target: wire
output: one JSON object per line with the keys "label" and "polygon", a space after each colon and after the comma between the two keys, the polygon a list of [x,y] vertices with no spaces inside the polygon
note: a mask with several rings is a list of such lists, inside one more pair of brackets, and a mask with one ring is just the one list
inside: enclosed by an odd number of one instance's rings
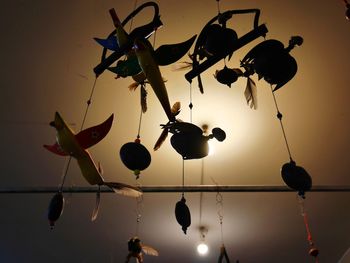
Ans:
{"label": "wire", "polygon": [[[130,34],[133,25],[134,15],[131,19],[130,23],[129,32]],[[136,10],[137,2],[137,0],[135,0],[133,10],[134,12]]]}
{"label": "wire", "polygon": [[[96,85],[97,79],[97,77],[96,76],[92,87],[92,89],[89,98],[86,103],[87,103],[86,109],[83,118],[82,123],[80,129],[81,132],[83,128],[85,123],[88,112],[89,109],[92,102],[92,99]],[[61,185],[59,189],[59,192],[62,192],[63,187],[67,176],[71,161],[72,157],[73,156],[69,156],[69,158],[67,162],[66,168],[64,173]]]}
{"label": "wire", "polygon": [[142,125],[142,117],[143,115],[142,106],[141,109],[139,120],[138,131],[137,135],[137,139],[141,138],[140,137],[141,123]]}
{"label": "wire", "polygon": [[182,196],[184,199],[185,185],[185,174],[184,163],[184,159],[182,159]]}
{"label": "wire", "polygon": [[190,101],[189,105],[190,113],[190,123],[192,123],[192,111],[193,107],[192,98],[192,83],[190,83]]}
{"label": "wire", "polygon": [[288,153],[291,162],[292,161],[293,161],[291,154],[290,148],[288,142],[286,135],[286,134],[282,120],[283,115],[282,114],[279,110],[277,102],[275,95],[273,91],[272,85],[270,85],[271,91],[275,105],[277,112],[277,118],[279,119],[281,128],[285,142]]}

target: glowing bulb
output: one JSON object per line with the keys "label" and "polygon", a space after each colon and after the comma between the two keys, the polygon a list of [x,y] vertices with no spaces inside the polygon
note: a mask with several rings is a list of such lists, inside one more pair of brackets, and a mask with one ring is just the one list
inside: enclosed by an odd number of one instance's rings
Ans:
{"label": "glowing bulb", "polygon": [[200,243],[197,247],[197,251],[201,256],[202,254],[202,256],[207,254],[208,252],[208,246],[204,243]]}

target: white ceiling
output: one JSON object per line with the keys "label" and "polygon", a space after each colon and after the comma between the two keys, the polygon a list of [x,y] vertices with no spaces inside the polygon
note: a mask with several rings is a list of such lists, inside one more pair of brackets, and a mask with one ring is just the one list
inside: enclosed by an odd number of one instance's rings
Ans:
{"label": "white ceiling", "polygon": [[[2,167],[0,188],[14,187],[55,186],[60,184],[65,159],[47,152],[41,145],[55,142],[55,130],[47,124],[53,119],[55,111],[59,111],[74,130],[79,130],[86,104],[95,78],[93,69],[99,62],[102,49],[93,41],[93,37],[105,37],[114,29],[108,11],[113,6],[122,20],[133,10],[134,1],[18,1],[4,1],[0,12],[2,77],[1,81],[0,112],[2,147]],[[343,1],[235,1],[221,0],[220,5],[221,10],[261,8],[260,23],[266,23],[268,30],[267,39],[277,39],[286,44],[291,36],[301,35],[305,43],[291,51],[298,63],[298,72],[294,78],[276,93],[293,157],[312,176],[314,185],[350,185],[348,166],[350,159],[350,111],[347,102],[350,95],[349,22],[345,18]],[[52,194],[1,194],[1,214],[0,262],[123,262],[127,254],[127,240],[136,233],[136,201],[126,197],[103,193],[100,214],[96,222],[89,221],[96,197],[92,194],[67,194],[65,211],[52,232],[46,220],[46,210]],[[213,184],[213,179],[221,185],[284,185],[279,172],[281,165],[289,160],[268,84],[254,76],[258,89],[259,106],[257,110],[249,109],[244,98],[245,80],[240,80],[230,89],[213,79],[214,70],[223,68],[221,61],[203,74],[204,94],[199,93],[196,80],[192,83],[193,105],[193,122],[199,126],[207,122],[211,128],[219,127],[226,131],[227,139],[221,143],[214,140],[215,153],[204,160],[204,184]],[[167,141],[156,153],[151,150],[161,131],[159,124],[166,123],[166,117],[152,89],[148,87],[148,112],[143,116],[141,139],[152,155],[152,163],[137,182],[132,173],[122,163],[119,157],[119,148],[125,143],[134,140],[137,134],[139,115],[139,92],[130,92],[127,87],[132,83],[131,79],[114,79],[113,73],[105,72],[98,79],[85,127],[99,124],[114,112],[115,119],[112,129],[105,139],[91,149],[91,154],[95,160],[101,162],[106,180],[145,185],[181,185],[182,160]],[[238,258],[241,263],[260,262],[314,262],[308,254],[307,237],[295,193],[224,193],[224,241],[232,263]],[[198,256],[194,248],[199,241],[199,193],[187,193],[186,197],[192,216],[192,224],[185,236],[175,219],[174,210],[176,202],[182,197],[180,193],[146,193],[142,203],[139,235],[144,242],[160,251],[158,258],[145,257],[145,262],[217,262],[221,241],[215,193],[204,193],[203,198],[202,222],[209,230],[206,239],[210,247],[209,255],[203,259]],[[337,262],[350,246],[350,213],[348,209],[349,193],[307,193],[306,206],[314,240],[320,251],[320,262]],[[204,25],[217,14],[216,0],[163,0],[158,2],[164,26],[156,33],[156,46],[181,42],[200,32]],[[190,86],[184,77],[185,71],[175,71],[173,66],[161,67],[171,103],[181,101],[182,109],[179,118],[188,122],[190,114],[188,107]],[[200,184],[202,160],[192,160],[185,163],[186,184]],[[241,36],[252,29],[252,16],[243,15],[231,20],[229,24]],[[74,161],[69,170],[66,186],[88,186]],[[250,49],[264,39],[260,38],[234,53],[229,66],[238,68],[239,62]],[[133,27],[149,22],[153,13],[148,10],[133,20]]]}

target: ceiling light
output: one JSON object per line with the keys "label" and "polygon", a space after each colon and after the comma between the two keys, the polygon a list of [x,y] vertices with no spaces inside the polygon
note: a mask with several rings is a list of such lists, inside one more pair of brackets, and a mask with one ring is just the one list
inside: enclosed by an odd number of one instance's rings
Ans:
{"label": "ceiling light", "polygon": [[200,235],[200,242],[197,247],[197,251],[199,254],[199,255],[203,256],[207,254],[209,249],[208,250],[208,246],[205,242],[205,237],[208,231],[208,229],[206,227],[202,226],[199,227]]}
{"label": "ceiling light", "polygon": [[202,256],[206,255],[208,252],[208,246],[203,242],[201,242],[197,247],[197,252]]}

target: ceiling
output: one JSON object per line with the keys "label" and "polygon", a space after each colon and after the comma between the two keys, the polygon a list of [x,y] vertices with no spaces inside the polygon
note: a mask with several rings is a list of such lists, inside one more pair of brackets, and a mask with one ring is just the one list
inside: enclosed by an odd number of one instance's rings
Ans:
{"label": "ceiling", "polygon": [[[2,157],[1,188],[55,186],[60,184],[66,159],[52,154],[41,146],[55,141],[55,130],[48,125],[57,110],[78,132],[95,77],[92,69],[99,63],[102,50],[92,37],[105,37],[114,29],[108,11],[113,6],[122,20],[134,9],[134,1],[40,1],[4,1],[0,11],[2,79],[1,84],[0,109]],[[283,119],[293,158],[311,174],[314,185],[350,185],[348,166],[350,159],[350,109],[347,102],[350,95],[349,22],[345,18],[343,1],[236,1],[221,0],[220,10],[261,8],[260,23],[266,23],[269,39],[277,39],[287,45],[291,36],[300,35],[305,39],[303,45],[291,51],[298,63],[298,72],[292,80],[275,93]],[[94,223],[90,221],[95,199],[94,194],[65,194],[66,202],[65,209],[54,230],[50,230],[45,213],[52,194],[1,194],[1,210],[0,262],[123,262],[127,254],[127,240],[135,234],[137,207],[136,199],[110,194],[103,194],[100,215]],[[204,184],[237,185],[284,185],[280,175],[280,167],[289,160],[269,85],[253,76],[258,85],[258,110],[249,109],[244,98],[245,79],[240,79],[230,88],[218,83],[213,76],[215,70],[223,68],[223,63],[219,62],[203,74],[204,94],[198,92],[196,79],[192,84],[193,122],[198,125],[208,124],[210,128],[219,127],[226,131],[227,138],[224,142],[212,141],[216,152],[202,160],[185,161],[185,178],[188,185],[200,185],[203,165]],[[129,78],[116,80],[111,72],[105,72],[97,80],[93,98],[84,128],[103,122],[112,113],[116,114],[113,126],[107,137],[89,151],[95,160],[101,162],[106,180],[143,185],[180,185],[182,176],[182,158],[172,148],[168,139],[158,151],[154,152],[152,148],[161,131],[159,124],[166,123],[167,119],[152,89],[148,86],[148,109],[142,120],[141,141],[152,153],[152,162],[137,181],[130,170],[123,165],[119,157],[119,149],[125,143],[134,140],[137,134],[140,110],[138,92],[129,92],[128,87],[133,81]],[[223,224],[224,240],[231,262],[239,259],[241,263],[262,262],[315,262],[308,254],[307,236],[294,192],[284,193],[223,193]],[[192,223],[187,235],[183,234],[174,216],[175,203],[181,198],[181,193],[144,193],[142,205],[137,206],[142,215],[139,230],[140,239],[160,252],[160,257],[145,256],[145,262],[217,262],[221,240],[215,193],[203,193],[201,223],[209,228],[206,238],[210,253],[205,257],[198,256],[195,249],[200,239],[199,230],[200,193],[186,193],[186,199],[192,215]],[[349,193],[312,193],[307,193],[305,204],[314,241],[320,252],[319,262],[338,262],[350,245],[350,212],[348,208]],[[215,0],[157,0],[164,26],[156,32],[155,46],[181,42],[200,32],[204,25],[218,13]],[[190,86],[184,77],[185,71],[175,70],[176,65],[161,67],[171,103],[181,101],[182,109],[179,118],[186,121],[190,120],[189,102]],[[253,16],[241,15],[231,20],[229,24],[240,36],[251,30]],[[66,186],[88,186],[74,161],[67,175]],[[239,67],[239,62],[250,49],[264,39],[260,38],[236,51],[228,63],[228,67]],[[146,10],[134,19],[133,27],[149,22],[152,16],[151,10]],[[185,56],[181,61],[190,61]]]}

